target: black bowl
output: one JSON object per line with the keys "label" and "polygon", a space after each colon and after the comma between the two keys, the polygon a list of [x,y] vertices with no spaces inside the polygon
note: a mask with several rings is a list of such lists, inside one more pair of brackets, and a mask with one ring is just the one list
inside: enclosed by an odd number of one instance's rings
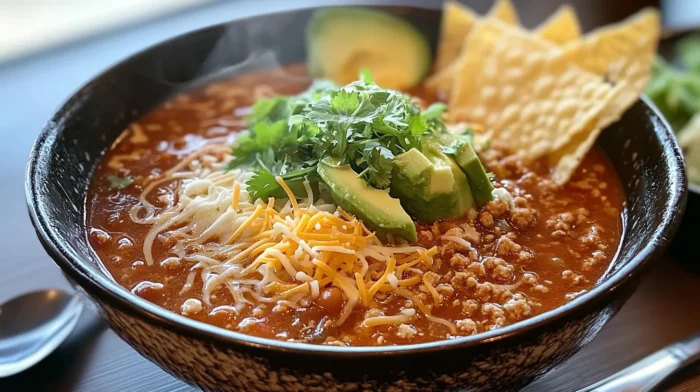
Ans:
{"label": "black bowl", "polygon": [[[598,141],[616,168],[627,196],[626,228],[615,263],[597,287],[560,308],[504,328],[479,335],[429,343],[389,347],[335,347],[283,342],[250,336],[213,327],[170,312],[137,297],[105,275],[87,240],[85,221],[86,191],[100,157],[128,124],[168,97],[204,77],[223,70],[234,70],[255,48],[273,49],[281,63],[304,61],[303,31],[311,9],[289,13],[265,15],[191,32],[146,50],[113,67],[79,90],[63,105],[41,133],[31,153],[26,182],[26,189],[30,215],[43,246],[78,290],[101,311],[113,330],[135,349],[173,375],[206,390],[285,390],[289,391],[392,390],[508,390],[520,388],[568,358],[591,340],[632,294],[646,271],[666,246],[677,225],[685,203],[686,181],[681,153],[665,121],[644,99],[636,103],[620,121],[605,131]],[[438,29],[440,12],[408,8],[392,9],[412,21],[434,42]]]}

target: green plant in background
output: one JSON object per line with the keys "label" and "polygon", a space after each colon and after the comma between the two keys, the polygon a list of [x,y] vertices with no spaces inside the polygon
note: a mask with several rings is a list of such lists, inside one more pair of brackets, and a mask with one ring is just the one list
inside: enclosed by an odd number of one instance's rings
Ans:
{"label": "green plant in background", "polygon": [[646,89],[646,93],[664,115],[676,134],[685,155],[689,180],[700,185],[700,34],[686,36],[675,45],[675,54],[678,64],[678,68],[660,57],[656,58],[653,66],[651,80]]}

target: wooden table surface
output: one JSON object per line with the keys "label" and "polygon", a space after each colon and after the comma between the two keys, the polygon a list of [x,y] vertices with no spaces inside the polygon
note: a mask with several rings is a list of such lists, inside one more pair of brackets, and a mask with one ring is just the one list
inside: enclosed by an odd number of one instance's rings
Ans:
{"label": "wooden table surface", "polygon": [[[30,147],[39,130],[61,102],[79,86],[110,64],[131,53],[178,33],[260,11],[260,2],[252,0],[212,5],[162,20],[100,37],[9,64],[0,65],[0,187],[0,250],[0,302],[29,290],[52,287],[69,289],[59,270],[45,254],[34,234],[26,212],[23,185],[25,166]],[[700,274],[684,270],[667,257],[660,261],[630,301],[593,342],[569,361],[526,389],[526,391],[573,391],[620,369],[678,339],[700,331],[700,308],[699,304]],[[0,380],[0,391],[189,391],[193,389],[169,375],[139,355],[102,324],[94,314],[87,312],[75,332],[56,352],[32,369],[16,376]],[[700,366],[694,366],[676,376],[661,389],[675,392],[700,391]],[[265,7],[280,9],[292,6],[290,1],[265,1]],[[309,0],[294,2],[301,5],[314,3]]]}

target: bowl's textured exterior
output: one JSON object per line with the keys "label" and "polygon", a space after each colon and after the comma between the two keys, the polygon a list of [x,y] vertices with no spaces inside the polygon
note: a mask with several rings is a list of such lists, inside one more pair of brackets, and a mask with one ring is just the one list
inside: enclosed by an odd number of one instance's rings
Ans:
{"label": "bowl's textured exterior", "polygon": [[[305,53],[303,34],[310,10],[268,15],[208,28],[181,36],[147,50],[113,67],[76,92],[48,123],[33,148],[27,172],[26,190],[30,215],[42,244],[80,293],[98,308],[113,330],[138,351],[170,373],[205,390],[246,391],[359,391],[389,390],[464,391],[516,390],[565,360],[593,338],[630,296],[646,270],[667,244],[685,207],[685,180],[682,156],[664,120],[643,100],[634,105],[622,119],[604,132],[598,143],[606,151],[618,173],[627,196],[625,233],[615,264],[596,288],[558,309],[514,325],[480,335],[418,345],[374,348],[314,346],[267,340],[220,329],[169,312],[135,296],[114,282],[104,271],[89,246],[85,228],[85,199],[91,176],[102,154],[128,124],[169,96],[204,78],[208,80],[251,69],[247,66],[236,66],[264,48],[273,51],[280,64],[303,61]],[[439,28],[439,12],[402,8],[396,10],[413,22],[434,42]]]}

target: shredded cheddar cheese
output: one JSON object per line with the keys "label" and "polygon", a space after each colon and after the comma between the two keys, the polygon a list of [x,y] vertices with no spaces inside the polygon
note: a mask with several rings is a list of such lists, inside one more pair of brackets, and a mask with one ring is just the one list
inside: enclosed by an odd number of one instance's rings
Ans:
{"label": "shredded cheddar cheese", "polygon": [[[367,309],[379,307],[377,296],[396,295],[411,300],[421,313],[448,326],[450,322],[430,314],[432,306],[425,305],[415,294],[423,284],[432,297],[432,303],[438,304],[439,293],[422,274],[431,270],[438,249],[407,245],[385,245],[358,219],[344,210],[323,202],[320,195],[314,195],[309,184],[305,183],[306,197],[298,200],[281,177],[275,178],[287,195],[287,200],[250,200],[245,184],[251,174],[240,170],[224,171],[221,166],[203,167],[197,156],[190,156],[180,168],[168,172],[167,177],[153,180],[159,182],[178,181],[177,196],[165,199],[169,204],[156,206],[146,198],[154,186],[146,186],[140,202],[129,214],[136,223],[150,224],[151,228],[144,242],[144,255],[149,265],[154,264],[152,249],[157,240],[176,242],[171,258],[190,263],[190,271],[183,292],[191,289],[198,278],[202,281],[202,302],[210,306],[212,296],[221,289],[230,292],[233,303],[225,306],[233,311],[257,304],[281,304],[293,308],[307,306],[326,289],[334,287],[340,289],[344,300],[343,308],[335,320],[336,326],[345,322],[357,305]],[[365,319],[362,326],[369,327],[406,322],[417,315],[401,313]],[[218,150],[213,146],[204,150],[207,154]]]}

